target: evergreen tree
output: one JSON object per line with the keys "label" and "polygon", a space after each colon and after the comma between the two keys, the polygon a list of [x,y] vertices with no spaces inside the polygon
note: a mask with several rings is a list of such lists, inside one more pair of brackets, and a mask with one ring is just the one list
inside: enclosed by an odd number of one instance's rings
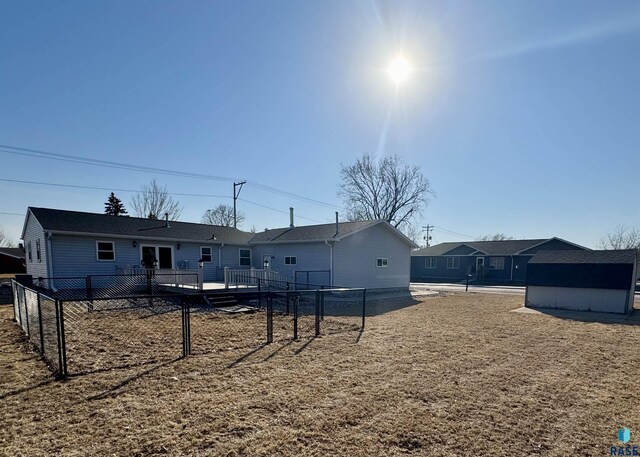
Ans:
{"label": "evergreen tree", "polygon": [[119,216],[128,214],[126,209],[125,209],[124,205],[121,200],[116,197],[112,191],[105,205],[105,214],[110,215]]}

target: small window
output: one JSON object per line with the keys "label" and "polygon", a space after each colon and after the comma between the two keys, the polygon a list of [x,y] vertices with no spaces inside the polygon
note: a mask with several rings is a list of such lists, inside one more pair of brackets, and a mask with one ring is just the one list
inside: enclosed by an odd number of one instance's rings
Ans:
{"label": "small window", "polygon": [[426,257],[425,260],[425,268],[430,269],[436,269],[437,267],[437,258],[435,257]]}
{"label": "small window", "polygon": [[386,258],[377,258],[376,262],[376,266],[379,267],[388,267],[388,259]]}
{"label": "small window", "polygon": [[29,262],[32,262],[32,245],[31,241],[28,241],[27,246],[28,258]]}
{"label": "small window", "polygon": [[297,265],[297,256],[285,256],[284,259],[284,264],[287,265]]}
{"label": "small window", "polygon": [[249,249],[240,249],[239,252],[239,262],[240,266],[251,266],[251,250]]}
{"label": "small window", "polygon": [[460,267],[460,258],[458,257],[448,257],[447,260],[447,269],[459,269]]}
{"label": "small window", "polygon": [[36,257],[38,262],[41,262],[42,258],[41,257],[41,252],[40,239],[37,239],[36,242]]}
{"label": "small window", "polygon": [[108,241],[96,241],[97,261],[115,261],[115,249],[114,242]]}
{"label": "small window", "polygon": [[504,268],[505,258],[503,257],[491,257],[490,260],[489,268],[491,269],[498,270],[503,270]]}
{"label": "small window", "polygon": [[201,247],[200,250],[200,259],[204,262],[209,264],[212,260],[212,251],[211,247]]}

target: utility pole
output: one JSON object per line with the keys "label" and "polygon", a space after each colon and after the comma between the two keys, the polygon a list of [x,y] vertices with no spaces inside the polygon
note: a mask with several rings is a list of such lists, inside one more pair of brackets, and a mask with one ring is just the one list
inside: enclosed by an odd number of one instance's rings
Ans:
{"label": "utility pole", "polygon": [[429,243],[432,238],[430,235],[430,230],[431,232],[434,228],[434,226],[430,225],[429,225],[421,227],[426,231],[426,234],[424,238],[426,242],[426,247],[429,247]]}
{"label": "utility pole", "polygon": [[[234,224],[234,228],[237,228],[237,218],[236,205],[236,201],[239,195],[243,185],[247,182],[246,181],[242,181],[238,183],[234,182],[233,187],[233,212]],[[240,187],[239,188],[236,193],[236,187]]]}

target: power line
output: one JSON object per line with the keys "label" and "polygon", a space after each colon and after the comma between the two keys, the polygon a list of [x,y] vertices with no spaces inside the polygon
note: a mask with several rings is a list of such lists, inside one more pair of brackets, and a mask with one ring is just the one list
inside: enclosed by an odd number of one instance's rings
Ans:
{"label": "power line", "polygon": [[4,215],[19,216],[23,217],[26,215],[22,213],[21,213],[1,212],[0,211],[0,215]]}
{"label": "power line", "polygon": [[450,234],[459,236],[471,239],[475,239],[475,237],[474,237],[457,232],[438,226],[437,226],[433,229],[435,230]]}
{"label": "power line", "polygon": [[[142,193],[138,190],[112,188],[92,186],[87,186],[66,184],[12,179],[0,178],[0,182],[6,182],[24,184],[59,187],[84,189],[92,190],[126,192],[133,193]],[[183,193],[168,193],[168,194],[176,196],[204,197],[207,198],[231,198],[230,196],[222,195]],[[284,214],[289,214],[288,211],[282,210],[248,200],[239,198],[238,200]],[[314,222],[323,223],[315,219],[309,218],[301,215],[297,215],[298,218]],[[0,213],[1,214],[25,216],[24,214]]]}
{"label": "power line", "polygon": [[[229,182],[233,182],[238,178],[211,175],[158,168],[103,160],[73,155],[55,153],[33,149],[0,144],[0,152],[17,155],[61,161],[65,162],[128,170],[198,179],[212,180]],[[343,209],[339,206],[317,200],[287,191],[253,181],[248,181],[247,185],[258,189],[318,205],[334,208]]]}

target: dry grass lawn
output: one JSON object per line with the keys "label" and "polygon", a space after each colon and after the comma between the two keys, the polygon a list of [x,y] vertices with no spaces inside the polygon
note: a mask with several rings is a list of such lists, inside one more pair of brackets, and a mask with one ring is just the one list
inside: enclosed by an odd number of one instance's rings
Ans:
{"label": "dry grass lawn", "polygon": [[429,298],[417,305],[368,319],[367,328],[357,342],[358,332],[346,332],[294,342],[281,338],[270,346],[241,347],[233,344],[224,350],[127,368],[95,372],[54,382],[41,361],[30,351],[18,326],[11,321],[11,306],[0,306],[0,455],[31,456],[145,455],[350,456],[392,455],[473,456],[599,456],[608,455],[619,426],[631,428],[633,444],[640,429],[640,326],[589,322],[509,312],[521,305],[522,297],[467,294]]}

